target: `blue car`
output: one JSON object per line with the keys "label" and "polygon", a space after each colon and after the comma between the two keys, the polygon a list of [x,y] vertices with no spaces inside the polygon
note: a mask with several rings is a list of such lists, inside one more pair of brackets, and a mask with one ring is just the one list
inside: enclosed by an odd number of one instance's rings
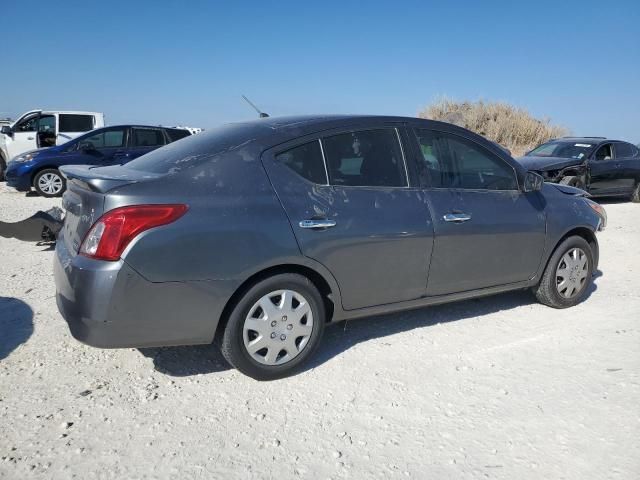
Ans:
{"label": "blue car", "polygon": [[61,195],[66,189],[65,177],[59,171],[59,167],[67,165],[89,165],[102,166],[123,164],[162,146],[190,135],[190,131],[186,129],[161,127],[129,125],[120,125],[93,130],[62,145],[34,150],[22,154],[9,161],[6,172],[6,180],[8,185],[20,191],[30,191],[32,187],[43,197],[52,197]]}

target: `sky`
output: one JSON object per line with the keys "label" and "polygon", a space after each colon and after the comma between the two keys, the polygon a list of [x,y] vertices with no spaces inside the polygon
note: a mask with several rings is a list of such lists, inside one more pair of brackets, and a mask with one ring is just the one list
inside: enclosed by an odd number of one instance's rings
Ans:
{"label": "sky", "polygon": [[108,124],[135,123],[211,127],[258,116],[240,98],[243,93],[270,115],[329,113],[356,113],[413,116],[436,99],[506,101],[570,129],[572,134],[614,137],[640,143],[640,3],[636,0],[527,2],[467,1],[322,1],[236,2],[159,0],[3,2],[0,13],[3,47],[0,62],[0,115],[16,117],[30,108],[103,111]]}

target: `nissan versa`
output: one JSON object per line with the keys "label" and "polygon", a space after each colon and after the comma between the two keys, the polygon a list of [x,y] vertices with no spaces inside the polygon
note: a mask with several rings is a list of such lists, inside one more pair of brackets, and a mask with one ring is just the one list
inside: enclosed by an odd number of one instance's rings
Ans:
{"label": "nissan versa", "polygon": [[587,296],[598,264],[597,231],[605,227],[606,213],[581,190],[567,186],[543,183],[540,175],[526,171],[502,149],[474,133],[449,124],[410,118],[357,116],[320,116],[263,119],[224,126],[161,148],[121,166],[62,166],[69,187],[62,200],[67,216],[56,247],[55,276],[58,306],[76,339],[97,347],[140,347],[218,342],[227,361],[248,376],[262,380],[282,377],[301,367],[318,346],[326,323],[436,304],[517,289],[531,289],[541,303],[557,308],[573,307]]}

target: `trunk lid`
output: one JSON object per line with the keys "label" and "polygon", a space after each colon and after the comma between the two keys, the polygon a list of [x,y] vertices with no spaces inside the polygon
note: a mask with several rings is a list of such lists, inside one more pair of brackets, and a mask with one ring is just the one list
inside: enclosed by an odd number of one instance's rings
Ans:
{"label": "trunk lid", "polygon": [[105,167],[77,166],[63,166],[60,170],[67,180],[67,189],[62,198],[62,206],[66,212],[62,233],[66,247],[72,256],[76,255],[86,234],[91,227],[104,213],[105,197],[110,190],[126,185],[156,178],[155,175],[128,169],[119,166]]}

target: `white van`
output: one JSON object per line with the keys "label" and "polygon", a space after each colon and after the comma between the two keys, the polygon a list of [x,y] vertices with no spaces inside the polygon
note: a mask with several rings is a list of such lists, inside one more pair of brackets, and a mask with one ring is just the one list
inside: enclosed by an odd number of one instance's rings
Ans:
{"label": "white van", "polygon": [[9,125],[2,125],[0,132],[0,179],[4,178],[4,172],[7,162],[14,157],[30,150],[61,144],[86,132],[104,126],[104,114],[95,112],[65,111],[51,111],[33,110],[22,115],[14,122]]}

